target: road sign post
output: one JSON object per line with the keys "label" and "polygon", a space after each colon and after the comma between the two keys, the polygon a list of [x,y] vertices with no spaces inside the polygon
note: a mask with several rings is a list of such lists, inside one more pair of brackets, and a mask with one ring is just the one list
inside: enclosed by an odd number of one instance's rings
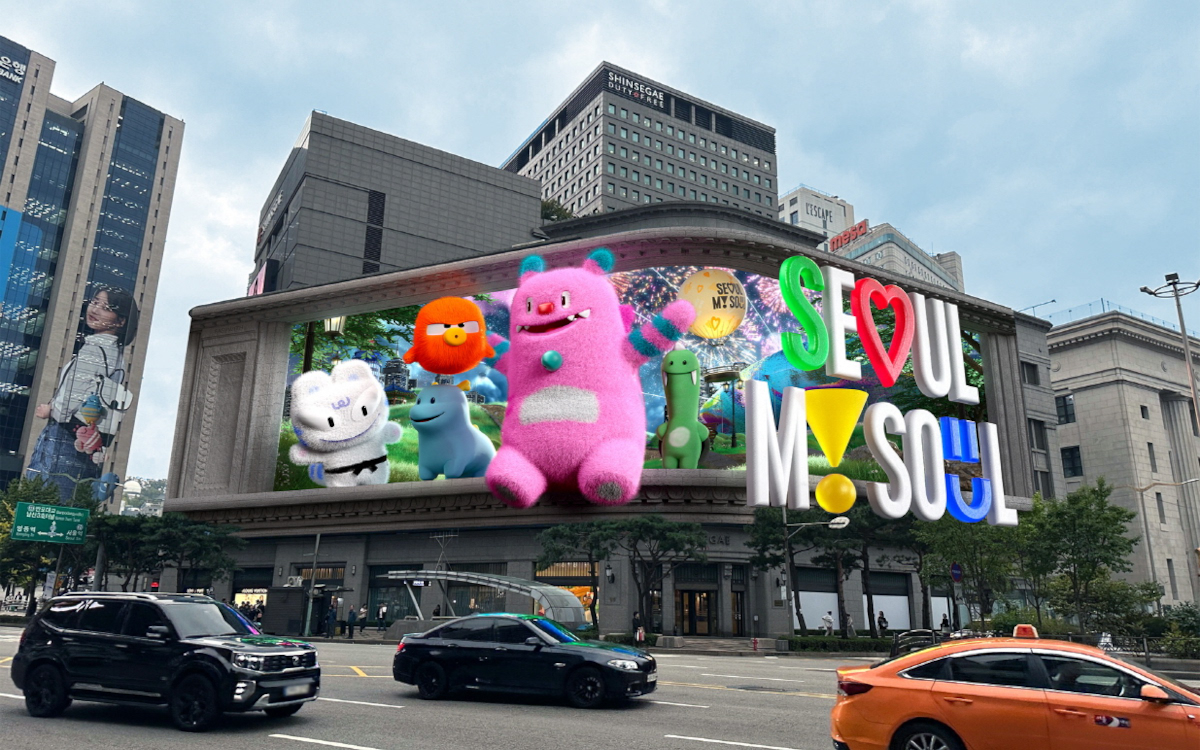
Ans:
{"label": "road sign post", "polygon": [[24,541],[66,544],[84,544],[89,514],[86,509],[18,502],[10,536],[13,541]]}

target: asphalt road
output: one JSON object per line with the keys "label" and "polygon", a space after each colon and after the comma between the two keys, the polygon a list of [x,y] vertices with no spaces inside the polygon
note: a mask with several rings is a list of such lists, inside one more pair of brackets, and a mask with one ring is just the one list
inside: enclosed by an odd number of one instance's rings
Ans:
{"label": "asphalt road", "polygon": [[317,641],[323,675],[321,697],[290,718],[270,719],[261,714],[227,715],[213,730],[199,735],[176,731],[163,708],[114,706],[76,701],[60,718],[32,719],[8,676],[8,663],[17,646],[18,630],[0,627],[0,745],[9,750],[74,748],[128,750],[168,748],[265,748],[269,750],[319,750],[324,747],[370,750],[489,748],[499,750],[538,748],[593,750],[763,748],[778,750],[824,750],[830,746],[828,716],[835,695],[834,666],[867,660],[776,657],[720,657],[659,653],[659,690],[623,706],[588,711],[575,709],[558,700],[476,695],[434,702],[421,701],[413,687],[392,681],[390,669],[393,647]]}

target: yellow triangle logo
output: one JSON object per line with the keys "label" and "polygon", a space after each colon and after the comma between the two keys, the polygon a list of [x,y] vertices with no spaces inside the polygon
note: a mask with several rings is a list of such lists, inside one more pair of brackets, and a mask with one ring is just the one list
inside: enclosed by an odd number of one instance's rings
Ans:
{"label": "yellow triangle logo", "polygon": [[807,421],[819,445],[833,467],[837,467],[840,463],[868,398],[867,392],[861,390],[839,388],[835,389],[810,389],[805,392]]}

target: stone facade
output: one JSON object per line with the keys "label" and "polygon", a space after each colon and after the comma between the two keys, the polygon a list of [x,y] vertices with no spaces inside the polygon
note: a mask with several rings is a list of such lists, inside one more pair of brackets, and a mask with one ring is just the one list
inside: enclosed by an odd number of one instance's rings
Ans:
{"label": "stone facade", "polygon": [[[535,533],[554,524],[581,519],[615,519],[642,512],[659,512],[669,519],[699,522],[709,535],[710,567],[692,572],[710,577],[665,583],[660,615],[668,633],[676,627],[676,596],[704,596],[711,613],[711,633],[773,635],[788,632],[789,609],[775,585],[783,571],[752,572],[744,528],[754,516],[746,505],[743,473],[717,470],[646,470],[639,495],[628,506],[590,506],[577,496],[549,496],[527,511],[515,512],[491,496],[480,478],[291,492],[272,492],[287,373],[288,330],[295,323],[425,302],[446,295],[466,295],[510,289],[528,249],[272,295],[223,302],[194,309],[165,509],[238,526],[251,545],[237,557],[244,568],[260,568],[278,585],[310,563],[315,534],[322,533],[322,561],[338,562],[347,596],[360,604],[380,582],[364,578],[373,567],[435,567],[443,550],[430,540],[434,534],[457,533],[444,559],[456,565],[503,565],[505,575],[531,576],[538,551]],[[710,205],[678,202],[594,215],[546,226],[547,239],[535,248],[550,267],[576,265],[599,244],[613,251],[616,271],[680,264],[714,265],[776,276],[782,260],[800,252],[825,263],[958,304],[963,327],[983,336],[985,372],[990,384],[1012,383],[1023,357],[1045,356],[1041,324],[996,304],[816,251],[820,235],[743,211]],[[1026,428],[1027,394],[1018,386],[990,388],[987,403],[1001,440],[1006,492],[1013,507],[1027,508],[1034,488]],[[627,630],[633,610],[628,561],[615,559],[613,581],[600,583],[601,623],[605,630]],[[847,584],[847,606],[861,632],[867,629],[857,573]],[[897,567],[908,593],[909,621],[919,623],[918,586],[913,572]],[[816,628],[821,613],[809,612],[808,626]],[[237,593],[218,581],[215,591]]]}
{"label": "stone facade", "polygon": [[[1164,590],[1163,603],[1198,600],[1196,550],[1200,545],[1200,481],[1191,481],[1200,477],[1200,440],[1191,403],[1179,333],[1119,312],[1109,312],[1052,328],[1048,337],[1052,362],[1051,380],[1064,412],[1069,399],[1071,415],[1058,428],[1067,491],[1102,478],[1115,487],[1112,501],[1138,514],[1131,530],[1142,538],[1129,578],[1134,581],[1156,580]],[[1193,367],[1200,367],[1200,342],[1192,338]]]}

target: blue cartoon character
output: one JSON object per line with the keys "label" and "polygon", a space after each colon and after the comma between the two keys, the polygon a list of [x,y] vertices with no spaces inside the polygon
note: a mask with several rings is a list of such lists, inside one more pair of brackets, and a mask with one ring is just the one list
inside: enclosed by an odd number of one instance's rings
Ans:
{"label": "blue cartoon character", "polygon": [[334,367],[331,374],[320,371],[310,371],[297,378],[292,385],[292,421],[299,443],[290,447],[289,458],[297,465],[309,465],[309,476],[314,482],[330,487],[388,483],[390,470],[386,445],[401,440],[401,426],[389,420],[388,405],[382,384],[376,379],[369,365],[361,360],[348,360]]}
{"label": "blue cartoon character", "polygon": [[448,479],[483,476],[496,452],[490,440],[469,420],[469,405],[464,394],[470,384],[463,382],[457,385],[432,385],[423,389],[409,413],[409,418],[418,435],[419,445],[418,467],[420,480],[434,480],[440,473]]}

